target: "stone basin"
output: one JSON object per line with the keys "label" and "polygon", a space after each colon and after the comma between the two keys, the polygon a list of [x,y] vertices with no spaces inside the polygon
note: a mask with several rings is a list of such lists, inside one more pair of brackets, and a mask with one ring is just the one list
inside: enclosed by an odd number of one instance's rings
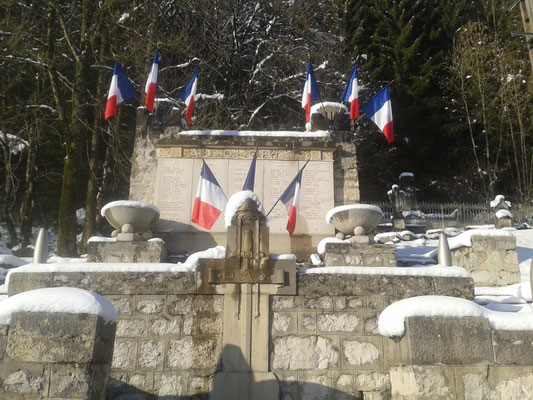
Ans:
{"label": "stone basin", "polygon": [[[147,231],[158,220],[160,213],[156,206],[151,204],[134,201],[128,201],[123,200],[119,201],[115,201],[107,204],[102,208],[101,213],[113,227],[120,231],[124,232],[128,231],[134,233],[141,233]],[[122,229],[127,225],[128,229]]]}
{"label": "stone basin", "polygon": [[328,211],[326,217],[326,221],[334,226],[336,229],[344,234],[351,235],[355,234],[362,235],[367,234],[373,231],[381,221],[383,217],[383,214],[380,208],[376,206],[367,204],[355,204],[351,205],[348,205],[336,207]]}

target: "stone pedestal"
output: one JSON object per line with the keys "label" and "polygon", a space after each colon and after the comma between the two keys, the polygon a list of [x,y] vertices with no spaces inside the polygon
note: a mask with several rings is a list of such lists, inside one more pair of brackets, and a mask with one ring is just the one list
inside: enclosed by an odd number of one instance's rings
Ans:
{"label": "stone pedestal", "polygon": [[474,235],[472,238],[472,247],[463,247],[452,250],[452,265],[463,267],[471,273],[476,286],[504,286],[520,282],[520,273],[517,254],[515,250],[516,246],[516,238],[513,236],[478,236]]}
{"label": "stone pedestal", "polygon": [[381,244],[361,243],[354,242],[350,243],[327,243],[324,258],[325,266],[354,266],[397,267],[396,256],[396,249],[394,245]]}
{"label": "stone pedestal", "polygon": [[393,231],[402,231],[406,229],[405,220],[406,219],[400,218],[394,218],[393,217],[392,222]]}
{"label": "stone pedestal", "polygon": [[496,229],[507,228],[512,227],[512,219],[508,218],[496,218],[494,219],[495,227]]}
{"label": "stone pedestal", "polygon": [[165,244],[161,239],[156,241],[127,241],[105,242],[89,242],[87,248],[89,262],[95,262],[142,263],[154,263],[165,262],[167,257],[167,252]]}
{"label": "stone pedestal", "polygon": [[101,317],[83,314],[39,313],[15,313],[12,317],[10,326],[0,326],[0,379],[2,383],[0,390],[0,399],[39,398],[101,400],[105,399],[105,389],[113,352],[116,323],[104,323]]}

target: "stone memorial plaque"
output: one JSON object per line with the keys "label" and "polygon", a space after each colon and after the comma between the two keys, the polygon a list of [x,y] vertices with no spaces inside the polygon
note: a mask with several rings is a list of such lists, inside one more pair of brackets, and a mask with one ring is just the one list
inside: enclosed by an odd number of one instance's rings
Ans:
{"label": "stone memorial plaque", "polygon": [[[182,158],[160,158],[158,161],[156,193],[156,202],[161,214],[161,220],[158,224],[156,230],[165,231],[169,230],[181,232],[207,231],[190,222],[191,215],[202,165],[202,159]],[[326,234],[333,233],[333,228],[325,222],[325,213],[334,206],[333,173],[333,163],[329,161],[311,161],[304,170],[297,222],[295,234]],[[258,159],[256,167],[255,192],[263,203],[266,213],[272,206],[294,178],[306,161],[290,161]],[[241,191],[251,163],[251,157],[244,159],[206,159],[207,163],[221,187],[229,198],[235,192]],[[287,213],[283,204],[279,202],[269,216],[269,228],[271,233],[286,234]],[[224,215],[222,214],[209,232],[215,233],[225,232]]]}
{"label": "stone memorial plaque", "polygon": [[189,220],[192,212],[192,206],[190,197],[191,187],[193,184],[193,159],[159,158],[158,163],[156,186],[156,198],[155,203],[159,209],[161,222],[158,228],[168,230],[169,228],[164,220],[183,222]]}

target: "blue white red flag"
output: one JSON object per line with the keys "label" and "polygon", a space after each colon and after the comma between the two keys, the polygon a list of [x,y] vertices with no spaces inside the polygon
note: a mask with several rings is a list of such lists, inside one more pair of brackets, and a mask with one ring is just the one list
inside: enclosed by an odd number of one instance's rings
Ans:
{"label": "blue white red flag", "polygon": [[342,101],[350,103],[350,119],[353,120],[359,118],[359,111],[358,88],[358,81],[357,68],[355,62],[352,71],[345,90],[341,100]]}
{"label": "blue white red flag", "polygon": [[243,191],[248,190],[253,192],[254,190],[255,176],[256,166],[257,156],[257,152],[255,152],[247,175],[245,182],[243,186]]}
{"label": "blue white red flag", "polygon": [[378,127],[383,132],[389,144],[394,141],[393,117],[392,112],[389,84],[386,86],[379,92],[367,103],[360,108]]}
{"label": "blue white red flag", "polygon": [[150,113],[153,112],[156,93],[157,91],[158,73],[159,67],[158,69],[159,55],[158,50],[156,50],[153,61],[152,65],[151,70],[147,79],[145,90],[146,95],[145,102],[145,106]]}
{"label": "blue white red flag", "polygon": [[194,98],[196,94],[197,88],[198,78],[199,72],[199,68],[196,69],[184,88],[182,93],[180,97],[182,101],[184,101],[187,107],[186,112],[186,127],[190,126],[194,109]]}
{"label": "blue white red flag", "polygon": [[210,230],[227,204],[227,198],[207,164],[203,160],[203,163],[192,214],[191,221],[196,224]]}
{"label": "blue white red flag", "polygon": [[302,106],[306,113],[306,123],[310,121],[311,105],[312,100],[317,101],[321,100],[319,91],[312,67],[311,61],[309,59],[307,73],[301,102]]}
{"label": "blue white red flag", "polygon": [[105,111],[105,119],[108,119],[110,116],[117,115],[117,105],[137,95],[135,90],[130,83],[118,61],[115,62],[114,72],[109,91]]}
{"label": "blue white red flag", "polygon": [[296,220],[298,212],[299,201],[303,171],[307,163],[300,169],[300,170],[296,176],[283,193],[279,199],[285,206],[287,210],[288,216],[288,220],[287,224],[286,229],[291,237],[292,237],[296,224]]}

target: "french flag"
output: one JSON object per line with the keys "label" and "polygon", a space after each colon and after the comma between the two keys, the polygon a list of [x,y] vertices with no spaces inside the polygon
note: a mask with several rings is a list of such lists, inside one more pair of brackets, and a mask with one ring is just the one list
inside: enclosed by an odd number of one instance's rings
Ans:
{"label": "french flag", "polygon": [[108,95],[105,112],[105,120],[112,116],[117,115],[117,105],[137,95],[135,90],[130,83],[118,61],[116,61],[114,71]]}
{"label": "french flag", "polygon": [[186,112],[186,127],[190,126],[194,109],[194,98],[196,94],[198,80],[199,70],[197,67],[192,76],[187,83],[180,97],[182,101],[184,101],[187,107]]}
{"label": "french flag", "polygon": [[293,237],[292,236],[295,229],[298,210],[299,199],[300,195],[303,171],[307,163],[300,169],[300,170],[296,176],[283,193],[279,199],[285,206],[287,210],[288,216],[288,220],[287,224],[286,229],[289,233],[289,236]]}
{"label": "french flag", "polygon": [[157,87],[159,65],[158,67],[159,55],[158,50],[156,50],[153,61],[150,73],[149,73],[145,88],[146,97],[145,100],[145,106],[147,110],[151,113],[153,112]]}
{"label": "french flag", "polygon": [[309,59],[308,64],[307,74],[301,101],[302,107],[306,113],[306,123],[310,121],[311,107],[311,102],[321,100],[317,83],[314,74],[311,62]]}
{"label": "french flag", "polygon": [[248,172],[245,182],[242,189],[244,191],[248,190],[253,192],[254,190],[255,176],[256,166],[257,156],[257,152],[255,152]]}
{"label": "french flag", "polygon": [[227,204],[227,198],[207,164],[203,160],[203,164],[192,214],[191,221],[196,224],[210,230]]}
{"label": "french flag", "polygon": [[378,127],[383,133],[389,143],[393,143],[394,139],[393,119],[390,95],[390,84],[388,84],[367,103],[360,108]]}
{"label": "french flag", "polygon": [[356,120],[359,116],[359,111],[358,88],[358,83],[357,68],[355,62],[348,82],[341,100],[342,101],[350,103],[350,120]]}

